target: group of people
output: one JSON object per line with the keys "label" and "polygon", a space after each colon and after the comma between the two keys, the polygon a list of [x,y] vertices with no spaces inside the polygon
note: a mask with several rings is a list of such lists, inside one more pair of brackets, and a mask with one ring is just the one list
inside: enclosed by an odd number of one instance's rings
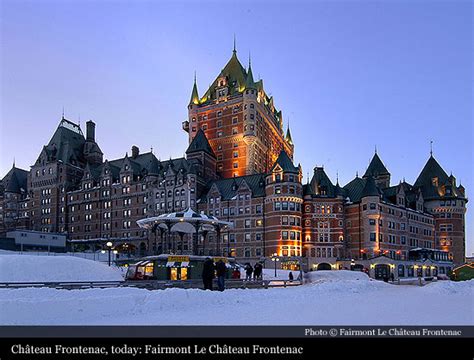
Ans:
{"label": "group of people", "polygon": [[246,277],[245,280],[247,281],[251,281],[252,279],[252,273],[253,275],[253,280],[260,280],[262,279],[262,275],[263,267],[261,263],[257,262],[253,268],[250,263],[246,263],[244,268],[246,273]]}
{"label": "group of people", "polygon": [[[213,290],[213,281],[216,276],[217,278],[218,291],[224,291],[225,287],[225,281],[227,270],[226,265],[223,260],[219,260],[216,264],[209,256],[203,263],[202,275],[204,290]],[[246,263],[244,267],[245,272],[246,276],[245,280],[248,281],[254,280],[254,281],[263,279],[262,278],[263,267],[262,264],[257,262],[253,267],[250,263]],[[231,278],[236,279],[241,279],[241,273],[239,267],[235,267],[232,272]]]}
{"label": "group of people", "polygon": [[221,258],[215,265],[212,259],[209,256],[205,261],[203,265],[202,277],[204,286],[204,290],[213,290],[213,280],[216,275],[217,277],[217,283],[219,291],[224,291],[225,287],[225,280],[227,269],[225,264]]}

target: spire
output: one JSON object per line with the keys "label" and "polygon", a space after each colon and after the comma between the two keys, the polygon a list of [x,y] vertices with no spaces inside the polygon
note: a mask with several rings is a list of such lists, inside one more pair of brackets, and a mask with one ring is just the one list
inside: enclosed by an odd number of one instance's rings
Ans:
{"label": "spire", "polygon": [[430,140],[430,157],[434,156],[433,155],[433,140]]}
{"label": "spire", "polygon": [[290,130],[290,123],[288,118],[288,124],[285,140],[291,145],[293,145],[293,143]]}
{"label": "spire", "polygon": [[198,105],[199,103],[199,97],[197,87],[196,77],[196,73],[195,71],[194,77],[194,81],[191,98],[190,99],[189,105]]}
{"label": "spire", "polygon": [[249,63],[247,75],[245,84],[245,88],[248,89],[254,89],[255,87],[255,85],[252,71],[251,67],[250,54],[249,56]]}

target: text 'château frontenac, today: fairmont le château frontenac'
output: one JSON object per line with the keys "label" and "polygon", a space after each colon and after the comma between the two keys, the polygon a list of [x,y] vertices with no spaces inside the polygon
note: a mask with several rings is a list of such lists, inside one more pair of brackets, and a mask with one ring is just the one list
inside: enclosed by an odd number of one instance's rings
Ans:
{"label": "text 'ch\u00e2teau frontenac, today: fairmont le ch\u00e2teau frontenac'", "polygon": [[[0,187],[0,236],[12,230],[36,231],[65,234],[69,240],[84,240],[105,239],[112,242],[118,251],[140,254],[159,254],[163,253],[232,256],[243,262],[268,260],[275,254],[283,258],[280,267],[290,269],[295,265],[291,260],[299,257],[307,269],[341,268],[346,263],[360,262],[371,268],[373,259],[381,261],[401,276],[416,276],[419,271],[424,272],[423,276],[446,272],[465,260],[465,215],[467,199],[462,185],[457,186],[455,176],[447,174],[431,154],[414,183],[402,182],[392,186],[390,173],[376,151],[362,178],[358,176],[344,186],[332,182],[323,167],[315,167],[312,178],[304,184],[301,166],[293,164],[294,145],[289,127],[284,132],[282,112],[275,107],[274,99],[264,89],[263,80],[254,80],[250,61],[246,69],[240,62],[234,49],[231,58],[207,90],[200,97],[195,79],[188,108],[188,119],[181,124],[190,138],[185,157],[159,161],[153,152],[141,153],[136,145],[122,158],[106,161],[95,137],[95,122],[87,121],[85,137],[80,126],[63,117],[48,144],[44,146],[35,162],[28,171],[13,167],[2,179]],[[190,207],[198,214],[202,212],[233,224],[228,230],[217,235],[211,231],[199,234],[171,235],[171,242],[164,241],[160,230],[152,231],[138,227],[136,220],[171,212],[182,212]],[[413,262],[421,256],[429,261],[418,266]]]}

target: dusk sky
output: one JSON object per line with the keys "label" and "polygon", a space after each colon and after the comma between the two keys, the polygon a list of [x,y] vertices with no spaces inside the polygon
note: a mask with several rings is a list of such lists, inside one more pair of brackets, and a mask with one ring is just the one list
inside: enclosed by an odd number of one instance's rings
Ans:
{"label": "dusk sky", "polygon": [[[180,127],[185,119],[195,71],[201,95],[231,57],[234,33],[237,41],[237,55],[245,67],[251,52],[253,77],[263,79],[266,92],[274,96],[276,107],[282,110],[286,128],[289,117],[295,149],[295,162],[302,164],[305,177],[317,165],[323,165],[332,180],[345,184],[366,170],[375,148],[392,175],[392,185],[402,180],[413,183],[427,160],[432,139],[434,155],[444,169],[464,185],[468,196],[473,192],[473,74],[472,3],[468,1],[339,1],[335,2],[261,1],[236,2],[146,1],[16,1],[0,0],[1,138],[0,177],[5,175],[15,159],[17,168],[29,169],[57,127],[64,106],[66,118],[82,124],[89,119],[95,120],[97,140],[107,159],[122,157],[135,144],[145,153],[152,147],[158,158],[181,157],[187,148],[187,135]],[[474,253],[474,214],[472,200],[467,205],[467,255]]]}

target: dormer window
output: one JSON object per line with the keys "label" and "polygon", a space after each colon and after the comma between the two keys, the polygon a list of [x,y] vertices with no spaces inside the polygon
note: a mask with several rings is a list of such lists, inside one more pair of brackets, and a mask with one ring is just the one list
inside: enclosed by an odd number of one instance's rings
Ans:
{"label": "dormer window", "polygon": [[127,165],[126,164],[124,168],[126,172],[127,171],[129,170],[129,166]]}
{"label": "dormer window", "polygon": [[432,185],[438,187],[438,177],[433,177],[432,180]]}

